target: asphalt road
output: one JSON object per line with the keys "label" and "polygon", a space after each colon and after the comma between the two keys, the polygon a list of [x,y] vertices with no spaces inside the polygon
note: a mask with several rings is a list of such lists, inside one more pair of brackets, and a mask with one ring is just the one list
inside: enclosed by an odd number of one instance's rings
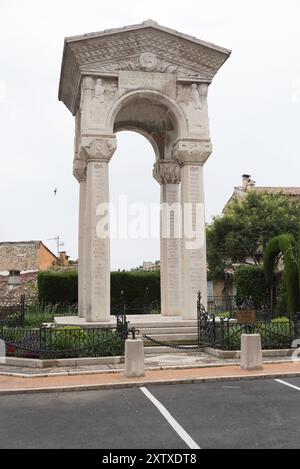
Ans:
{"label": "asphalt road", "polygon": [[300,377],[283,381],[299,388],[295,389],[273,380],[236,381],[208,383],[189,385],[158,386],[146,388],[151,393],[150,398],[139,388],[120,390],[49,394],[30,394],[14,396],[1,396],[0,401],[0,448],[73,448],[116,449],[188,449],[189,439],[201,448],[300,448]]}

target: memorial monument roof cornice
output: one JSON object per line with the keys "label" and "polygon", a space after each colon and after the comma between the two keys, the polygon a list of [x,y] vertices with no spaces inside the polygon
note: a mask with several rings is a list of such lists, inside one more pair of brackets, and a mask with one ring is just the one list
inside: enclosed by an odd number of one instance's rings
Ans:
{"label": "memorial monument roof cornice", "polygon": [[118,33],[122,33],[132,31],[139,30],[150,27],[159,30],[172,34],[179,37],[196,43],[200,45],[208,47],[222,53],[231,55],[231,50],[222,47],[204,40],[199,39],[195,37],[164,26],[160,25],[153,20],[147,20],[142,23],[131,25],[126,26],[118,28],[107,29],[102,31],[87,33],[82,35],[70,36],[65,38],[65,43],[75,42],[92,38],[96,38]]}
{"label": "memorial monument roof cornice", "polygon": [[[117,77],[121,70],[155,72],[175,74],[178,81],[202,81],[210,83],[214,76],[230,55],[231,51],[227,49],[160,25],[152,20],[148,20],[140,24],[133,25],[65,38],[59,90],[59,97],[73,114],[77,112],[80,87],[82,76],[89,74],[92,75]],[[141,58],[144,54],[150,54],[153,58],[153,67],[149,69],[145,68]]]}

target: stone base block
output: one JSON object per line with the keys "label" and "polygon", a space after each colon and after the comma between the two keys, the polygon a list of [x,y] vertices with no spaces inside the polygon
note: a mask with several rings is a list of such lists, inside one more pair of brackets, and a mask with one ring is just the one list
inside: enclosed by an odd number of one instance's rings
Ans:
{"label": "stone base block", "polygon": [[259,370],[263,369],[263,361],[261,340],[261,336],[258,334],[243,334],[241,337],[241,368],[248,370]]}
{"label": "stone base block", "polygon": [[139,339],[134,340],[132,339],[127,339],[125,343],[125,373],[127,377],[142,377],[145,375],[144,352],[144,347],[143,340]]}

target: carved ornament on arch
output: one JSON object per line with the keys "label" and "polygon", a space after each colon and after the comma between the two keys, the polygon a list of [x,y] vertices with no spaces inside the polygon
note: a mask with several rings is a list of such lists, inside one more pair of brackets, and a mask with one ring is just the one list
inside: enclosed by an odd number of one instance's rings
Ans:
{"label": "carved ornament on arch", "polygon": [[103,137],[105,138],[97,137],[82,137],[80,144],[79,153],[81,158],[85,158],[87,162],[96,161],[102,161],[109,162],[113,155],[117,147],[117,142],[115,137]]}
{"label": "carved ornament on arch", "polygon": [[197,140],[180,140],[175,146],[173,150],[173,156],[176,161],[181,165],[191,164],[194,165],[202,165],[206,162],[210,155],[212,151],[212,145],[210,140],[199,141]]}
{"label": "carved ornament on arch", "polygon": [[155,163],[153,171],[153,177],[161,184],[180,184],[180,168],[177,162],[175,162],[172,160],[160,160]]}

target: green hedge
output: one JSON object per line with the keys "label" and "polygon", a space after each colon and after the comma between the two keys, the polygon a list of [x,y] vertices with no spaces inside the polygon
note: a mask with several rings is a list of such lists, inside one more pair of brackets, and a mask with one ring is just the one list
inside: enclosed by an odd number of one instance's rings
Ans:
{"label": "green hedge", "polygon": [[237,303],[240,305],[248,299],[251,298],[253,302],[255,308],[260,308],[269,303],[269,292],[267,284],[265,278],[264,271],[263,267],[257,266],[248,266],[244,265],[237,268],[235,272],[234,279],[236,290]]}
{"label": "green hedge", "polygon": [[154,272],[111,272],[111,302],[113,306],[120,301],[120,294],[123,290],[127,302],[131,302],[138,298],[143,298],[145,294],[145,289],[148,288],[149,296],[150,301],[160,301],[160,274],[159,270]]}
{"label": "green hedge", "polygon": [[40,303],[48,304],[67,303],[72,304],[77,303],[78,299],[78,275],[77,271],[70,271],[62,272],[48,271],[39,273],[38,278],[38,285],[39,299]]}
{"label": "green hedge", "polygon": [[[145,294],[145,289],[148,288],[150,301],[160,301],[160,271],[154,272],[111,272],[111,302],[113,306],[119,303],[121,291],[124,291],[127,303],[139,298],[143,298]],[[39,301],[45,304],[58,304],[56,303],[73,304],[78,302],[78,276],[77,271],[57,272],[50,271],[39,274],[38,279]]]}

